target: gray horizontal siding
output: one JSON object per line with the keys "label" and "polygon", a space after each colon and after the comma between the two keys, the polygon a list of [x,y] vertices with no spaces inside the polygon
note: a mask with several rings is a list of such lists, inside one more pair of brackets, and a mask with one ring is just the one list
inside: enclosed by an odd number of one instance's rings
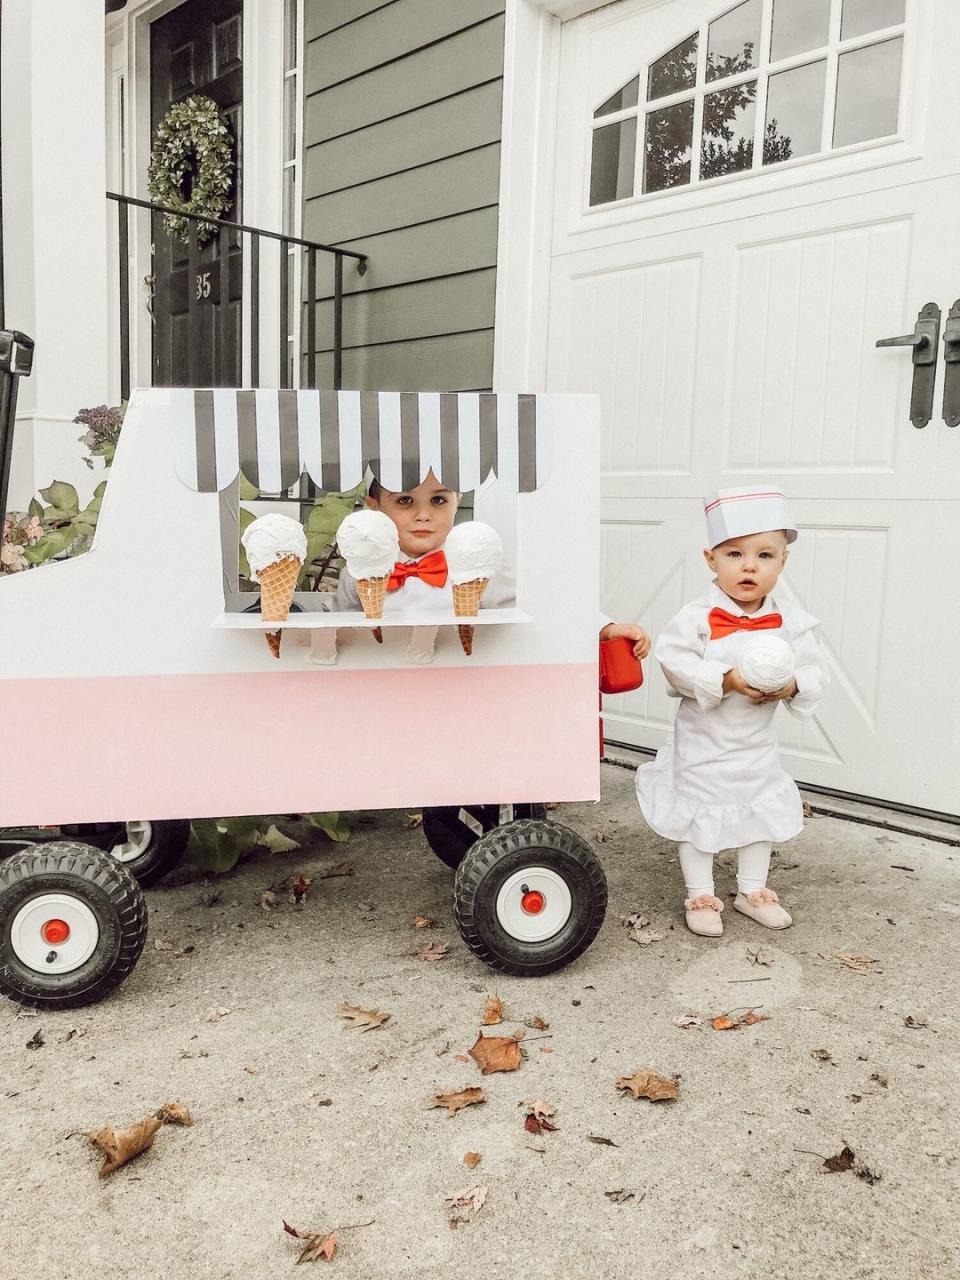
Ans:
{"label": "gray horizontal siding", "polygon": [[[343,354],[343,386],[349,388],[405,390],[482,390],[489,387],[493,356],[493,333],[492,329],[480,334],[461,334],[408,342],[346,350]],[[321,353],[318,357],[318,385],[330,387],[333,379],[333,356]]]}
{"label": "gray horizontal siding", "polygon": [[504,0],[458,0],[457,4],[444,0],[403,0],[403,3],[393,4],[306,46],[306,76],[312,92],[319,91],[458,34],[465,28],[503,12]]}
{"label": "gray horizontal siding", "polygon": [[[343,385],[371,389],[477,389],[491,385],[495,291],[503,46],[503,0],[396,0],[384,6],[351,0],[306,0],[304,236],[368,253],[370,265],[362,278],[348,261],[344,269]],[[317,262],[316,360],[320,385],[332,381],[333,265],[324,254]]]}
{"label": "gray horizontal siding", "polygon": [[310,145],[412,110],[502,76],[504,28],[503,18],[499,17],[469,29],[441,43],[364,76],[319,92],[313,91],[309,78],[305,76],[305,142]]}
{"label": "gray horizontal siding", "polygon": [[440,160],[447,156],[499,141],[501,134],[501,109],[502,87],[499,79],[414,111],[366,128],[359,137],[351,134],[309,148],[304,155],[304,195],[307,200],[347,186],[355,185]]}
{"label": "gray horizontal siding", "polygon": [[[472,274],[424,281],[364,294],[358,293],[345,297],[343,311],[343,343],[345,347],[379,344],[489,328],[495,297],[496,273],[492,267]],[[331,347],[334,324],[332,299],[318,303],[316,326],[319,350]]]}
{"label": "gray horizontal siding", "polygon": [[[369,254],[367,273],[361,277],[348,259],[344,263],[344,294],[371,291],[496,266],[498,210],[493,206],[444,219],[439,222],[422,224],[355,241],[343,241],[343,246]],[[332,260],[321,254],[317,269],[317,298],[332,297],[334,283]]]}

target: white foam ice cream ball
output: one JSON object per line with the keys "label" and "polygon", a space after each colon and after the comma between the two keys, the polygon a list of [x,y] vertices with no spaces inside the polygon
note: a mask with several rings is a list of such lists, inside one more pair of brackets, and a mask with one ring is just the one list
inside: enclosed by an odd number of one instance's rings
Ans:
{"label": "white foam ice cream ball", "polygon": [[747,636],[742,646],[738,665],[745,682],[754,688],[769,693],[780,689],[790,681],[795,671],[795,659],[792,647],[782,637],[760,633]]}
{"label": "white foam ice cream ball", "polygon": [[503,562],[503,549],[499,534],[490,525],[477,521],[469,521],[454,526],[446,540],[444,546],[449,578],[452,585],[461,585],[465,583],[493,577]]}
{"label": "white foam ice cream ball", "polygon": [[255,576],[269,565],[293,556],[303,562],[307,554],[307,539],[303,528],[299,521],[278,513],[271,513],[253,520],[243,533],[241,541],[246,553],[251,572]]}
{"label": "white foam ice cream ball", "polygon": [[341,523],[337,531],[336,540],[340,552],[346,561],[347,570],[355,580],[382,578],[392,572],[399,557],[399,537],[397,527],[387,515],[379,511],[365,509],[350,514]]}

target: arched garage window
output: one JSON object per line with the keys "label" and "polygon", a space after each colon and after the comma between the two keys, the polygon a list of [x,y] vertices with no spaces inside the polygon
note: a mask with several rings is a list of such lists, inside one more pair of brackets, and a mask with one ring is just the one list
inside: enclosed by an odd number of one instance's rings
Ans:
{"label": "arched garage window", "polygon": [[743,0],[657,57],[594,111],[589,202],[592,206],[752,170],[897,134],[905,0]]}

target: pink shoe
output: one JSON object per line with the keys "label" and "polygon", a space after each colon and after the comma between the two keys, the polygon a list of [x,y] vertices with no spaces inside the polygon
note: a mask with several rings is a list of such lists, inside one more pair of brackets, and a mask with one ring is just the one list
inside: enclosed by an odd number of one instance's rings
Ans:
{"label": "pink shoe", "polygon": [[776,892],[766,887],[746,895],[738,893],[733,904],[734,908],[765,927],[776,930],[788,928],[794,923],[789,913],[780,905]]}
{"label": "pink shoe", "polygon": [[694,899],[685,899],[685,923],[692,933],[700,936],[715,937],[722,936],[723,926],[721,915],[723,904],[719,899],[711,895],[702,895]]}

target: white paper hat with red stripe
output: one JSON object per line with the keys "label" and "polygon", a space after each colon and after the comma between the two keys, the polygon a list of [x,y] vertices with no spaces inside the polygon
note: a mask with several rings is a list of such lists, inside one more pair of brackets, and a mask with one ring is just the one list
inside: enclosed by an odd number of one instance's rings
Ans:
{"label": "white paper hat with red stripe", "polygon": [[785,530],[788,543],[795,542],[798,534],[789,512],[783,491],[767,486],[750,486],[723,490],[707,496],[704,501],[708,540],[711,550],[727,540],[780,529]]}

